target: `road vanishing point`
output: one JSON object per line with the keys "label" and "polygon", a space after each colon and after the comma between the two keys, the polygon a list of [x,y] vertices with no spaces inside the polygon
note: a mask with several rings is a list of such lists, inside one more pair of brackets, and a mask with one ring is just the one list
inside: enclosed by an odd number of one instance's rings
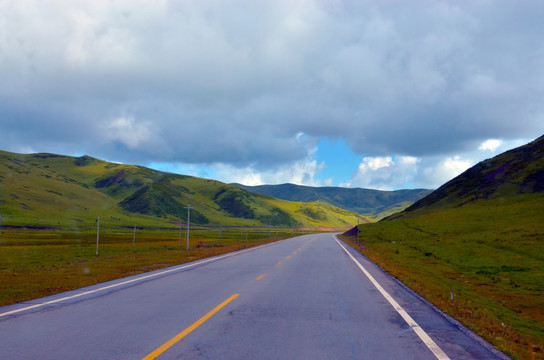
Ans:
{"label": "road vanishing point", "polygon": [[310,234],[232,253],[21,303],[0,307],[0,359],[90,359],[360,359],[505,359],[503,355],[468,330],[446,317],[363,256],[337,239],[334,234]]}

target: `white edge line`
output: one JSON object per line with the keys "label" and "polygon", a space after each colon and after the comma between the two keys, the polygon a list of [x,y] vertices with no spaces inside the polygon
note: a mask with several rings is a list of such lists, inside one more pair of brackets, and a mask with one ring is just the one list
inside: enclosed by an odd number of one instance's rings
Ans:
{"label": "white edge line", "polygon": [[368,278],[378,290],[386,299],[407,323],[414,331],[434,355],[440,360],[451,360],[445,353],[430,337],[411,317],[391,296],[374,278],[351,254],[340,242],[335,234],[334,236],[335,240]]}
{"label": "white edge line", "polygon": [[144,280],[173,272],[215,261],[247,252],[255,250],[260,247],[274,244],[278,242],[271,243],[239,251],[233,252],[193,263],[177,267],[164,271],[144,276],[96,289],[73,295],[25,307],[2,313],[0,313],[0,318],[21,312],[33,309],[76,298],[102,291],[128,284]]}

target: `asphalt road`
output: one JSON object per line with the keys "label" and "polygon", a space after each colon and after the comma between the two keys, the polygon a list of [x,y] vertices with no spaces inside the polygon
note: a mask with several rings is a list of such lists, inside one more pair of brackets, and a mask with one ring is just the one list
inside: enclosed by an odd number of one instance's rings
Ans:
{"label": "asphalt road", "polygon": [[[345,250],[332,234],[302,236],[241,252],[90,287],[28,302],[0,307],[0,359],[223,359],[497,359],[497,355],[450,322],[431,307],[352,249]],[[363,268],[374,281],[364,273]]]}

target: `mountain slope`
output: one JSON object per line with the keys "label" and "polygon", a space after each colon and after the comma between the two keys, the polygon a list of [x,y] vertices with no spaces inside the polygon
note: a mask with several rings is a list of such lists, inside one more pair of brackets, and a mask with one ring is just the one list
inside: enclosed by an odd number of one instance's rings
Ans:
{"label": "mountain slope", "polygon": [[311,202],[323,202],[376,219],[401,211],[416,201],[429,194],[432,190],[421,189],[389,191],[385,191],[357,188],[325,187],[317,187],[303,186],[291,184],[251,186],[247,186],[239,184],[233,184],[243,189],[256,193],[290,201]]}
{"label": "mountain slope", "polygon": [[366,255],[446,312],[485,337],[498,348],[515,358],[542,358],[544,346],[544,220],[544,136],[528,144],[506,152],[476,165],[403,211],[374,224],[367,224],[345,234],[357,240],[351,244],[363,243]]}
{"label": "mountain slope", "polygon": [[[24,155],[0,151],[0,216],[22,224],[47,224],[51,226],[66,226],[98,217],[131,223],[136,219],[141,222],[157,222],[168,223],[187,216],[187,206],[191,205],[191,221],[198,224],[244,225],[253,226],[270,224],[274,226],[347,227],[357,222],[357,215],[335,207],[283,201],[245,191],[235,186],[215,181],[157,171],[139,166],[116,164],[86,156],[74,157],[51,154],[34,154]],[[319,212],[319,217],[311,215]]]}
{"label": "mountain slope", "polygon": [[511,196],[524,193],[544,192],[544,135],[528,144],[503,153],[493,158],[481,162],[445,184],[424,198],[418,201],[406,209],[407,213],[418,209],[450,205],[459,205],[481,199],[490,199],[505,196]]}

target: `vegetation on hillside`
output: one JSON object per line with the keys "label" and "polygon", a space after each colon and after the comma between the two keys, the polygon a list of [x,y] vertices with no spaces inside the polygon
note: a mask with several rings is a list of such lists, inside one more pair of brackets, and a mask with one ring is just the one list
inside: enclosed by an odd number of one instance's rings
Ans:
{"label": "vegetation on hillside", "polygon": [[[289,227],[316,227],[347,228],[357,223],[358,215],[329,205],[294,203],[275,199],[245,191],[235,186],[215,181],[157,171],[143,167],[110,163],[87,156],[73,157],[50,154],[32,154],[28,155],[0,152],[0,216],[13,225],[76,227],[83,222],[94,221],[98,216],[108,219],[117,219],[120,224],[131,225],[135,223],[142,226],[160,223],[167,224],[187,218],[187,206],[191,205],[191,221],[196,224],[261,226],[266,225]],[[323,215],[319,218],[308,216],[307,208],[311,208]]]}
{"label": "vegetation on hillside", "polygon": [[247,186],[239,184],[234,184],[241,188],[255,193],[291,201],[304,202],[318,202],[325,203],[357,213],[371,219],[378,220],[382,218],[401,211],[423,197],[429,194],[432,190],[420,189],[389,191],[385,191],[357,188],[325,187],[313,187],[290,184],[251,186]]}
{"label": "vegetation on hillside", "polygon": [[358,232],[351,231],[343,237],[353,246],[358,248],[371,259],[443,310],[468,326],[515,359],[544,359],[544,185],[544,136],[527,145],[507,152],[477,165],[441,187],[403,212],[392,216],[378,223],[360,226]]}

